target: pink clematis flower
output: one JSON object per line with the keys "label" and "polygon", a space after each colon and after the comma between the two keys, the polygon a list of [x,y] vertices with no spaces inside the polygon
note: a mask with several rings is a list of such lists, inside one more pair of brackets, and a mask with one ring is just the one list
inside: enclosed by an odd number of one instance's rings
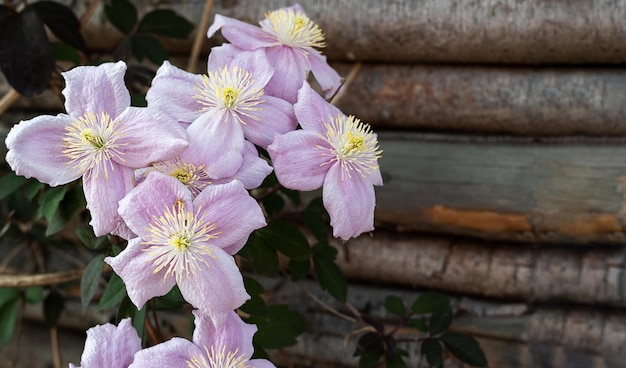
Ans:
{"label": "pink clematis flower", "polygon": [[291,102],[295,103],[298,90],[307,77],[310,70],[326,94],[327,99],[339,89],[341,82],[338,73],[328,65],[325,56],[321,55],[317,48],[326,47],[323,33],[318,25],[311,21],[299,4],[267,13],[266,18],[259,23],[262,28],[231,18],[216,14],[214,22],[206,34],[210,38],[219,29],[227,40],[237,47],[244,50],[253,50],[264,49],[269,60],[276,70],[276,72],[266,87],[267,94],[279,97]]}
{"label": "pink clematis flower", "polygon": [[144,167],[155,161],[171,159],[183,151],[187,145],[185,130],[165,115],[155,110],[130,106],[130,95],[124,84],[126,65],[122,62],[77,67],[63,74],[67,85],[63,91],[67,113],[54,116],[45,115],[21,122],[12,128],[7,137],[6,144],[9,150],[5,159],[17,174],[35,178],[52,186],[66,184],[82,176],[83,187],[92,218],[91,224],[97,237],[108,233],[129,234],[117,212],[118,202],[133,187],[134,169]]}
{"label": "pink clematis flower", "polygon": [[276,137],[268,149],[277,178],[282,185],[290,189],[306,191],[323,187],[323,203],[330,216],[334,236],[345,240],[359,235],[364,232],[373,230],[373,215],[375,204],[375,196],[373,185],[383,185],[378,163],[381,153],[376,136],[367,125],[352,116],[346,116],[319,96],[306,82],[298,92],[298,101],[294,106],[297,119],[303,129],[295,131]]}
{"label": "pink clematis flower", "polygon": [[[142,349],[141,340],[132,324],[130,318],[122,319],[117,327],[111,324],[100,325],[93,327],[87,330],[87,337],[81,359],[81,366],[86,367],[113,368],[127,368],[132,363],[134,354]],[[80,368],[70,363],[68,368]]]}
{"label": "pink clematis flower", "polygon": [[252,338],[257,329],[255,325],[247,324],[240,319],[235,312],[230,312],[222,325],[218,327],[210,318],[194,310],[196,328],[193,335],[193,342],[177,337],[138,352],[133,363],[129,368],[192,367],[190,368],[213,367],[252,368],[275,368],[274,364],[264,359],[251,359],[253,352]]}
{"label": "pink clematis flower", "polygon": [[215,323],[220,324],[229,312],[243,304],[249,297],[245,290],[241,274],[231,255],[242,249],[251,231],[265,226],[265,219],[259,206],[237,180],[226,184],[208,186],[194,199],[186,186],[176,179],[158,172],[152,172],[120,202],[119,212],[129,227],[138,237],[130,240],[127,247],[119,255],[104,259],[125,282],[130,300],[140,309],[150,298],[164,295],[176,284],[187,302],[211,316]]}

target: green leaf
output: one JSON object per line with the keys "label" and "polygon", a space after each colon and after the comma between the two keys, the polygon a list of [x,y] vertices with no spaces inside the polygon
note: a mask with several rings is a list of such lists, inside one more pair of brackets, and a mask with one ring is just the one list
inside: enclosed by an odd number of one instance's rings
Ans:
{"label": "green leaf", "polygon": [[328,259],[328,258],[316,256],[313,260],[314,269],[319,283],[322,288],[327,291],[340,302],[345,303],[347,299],[347,283],[341,269],[336,265],[334,261]]}
{"label": "green leaf", "polygon": [[438,367],[442,366],[443,362],[443,348],[441,344],[438,339],[429,339],[424,340],[421,345],[421,354],[426,356],[426,359],[429,365],[433,367]]}
{"label": "green leaf", "polygon": [[477,340],[470,336],[465,334],[452,332],[447,332],[440,337],[440,341],[442,341],[450,353],[451,353],[456,357],[463,362],[474,366],[485,367],[488,365],[486,358]]}
{"label": "green leaf", "polygon": [[137,8],[128,0],[111,0],[105,4],[104,10],[107,18],[118,30],[127,35],[131,33],[137,22]]}
{"label": "green leaf", "polygon": [[321,242],[328,242],[330,231],[329,216],[325,209],[321,198],[316,198],[310,202],[306,209],[302,212],[302,216],[307,226],[316,238]]}
{"label": "green leaf", "polygon": [[82,189],[82,187],[75,187],[66,193],[57,210],[48,224],[45,235],[48,236],[57,232],[63,228],[76,214],[85,209],[86,203]]}
{"label": "green leaf", "polygon": [[258,281],[251,277],[243,275],[243,279],[246,290],[251,297],[251,298],[243,304],[240,308],[240,310],[253,316],[267,317],[267,307],[265,302],[261,295],[265,292],[264,288]]}
{"label": "green leaf", "polygon": [[157,9],[145,14],[141,20],[138,27],[138,32],[150,33],[162,36],[185,39],[193,29],[195,26],[186,19],[170,9]]}
{"label": "green leaf", "polygon": [[266,241],[264,239],[257,236],[253,233],[249,238],[246,244],[239,254],[247,259],[255,273],[273,277],[277,277],[279,273],[279,264],[277,251]]}
{"label": "green leaf", "polygon": [[400,316],[406,316],[406,308],[402,299],[396,296],[389,296],[384,299],[383,306],[391,313]]}
{"label": "green leaf", "polygon": [[397,350],[394,354],[389,351],[387,351],[386,350],[385,357],[386,368],[406,368],[406,364],[401,353],[401,350]]}
{"label": "green leaf", "polygon": [[292,259],[289,262],[288,266],[291,272],[290,274],[291,280],[295,282],[304,279],[310,273],[311,269],[311,263],[309,259],[302,261],[296,261]]}
{"label": "green leaf", "polygon": [[281,192],[288,198],[289,198],[292,203],[297,206],[301,204],[300,192],[295,190],[285,189],[287,188],[281,188]]}
{"label": "green leaf", "polygon": [[122,301],[118,310],[117,319],[118,323],[124,318],[130,317],[132,321],[133,326],[137,332],[140,339],[143,339],[145,323],[145,319],[147,308],[147,304],[140,310],[137,309],[130,299],[126,296]]}
{"label": "green leaf", "polygon": [[93,249],[101,249],[107,247],[106,236],[96,237],[93,231],[93,227],[87,226],[85,227],[77,228],[75,232],[80,241],[88,248]]}
{"label": "green leaf", "polygon": [[46,220],[51,221],[61,202],[65,195],[66,189],[66,185],[54,187],[47,189],[41,198],[41,211]]}
{"label": "green leaf", "polygon": [[285,202],[283,198],[277,193],[271,193],[262,199],[261,202],[268,216],[272,216],[280,212],[284,208]]}
{"label": "green leaf", "polygon": [[165,295],[155,299],[154,308],[157,310],[177,310],[186,304],[186,302],[183,297],[177,285],[173,285],[175,286]]}
{"label": "green leaf", "polygon": [[104,265],[104,261],[105,255],[101,254],[92,259],[87,266],[84,272],[82,277],[80,286],[81,302],[83,310],[87,307],[94,295],[97,290],[99,281],[102,271]]}
{"label": "green leaf", "polygon": [[72,47],[66,44],[54,42],[52,45],[52,51],[54,59],[58,61],[68,61],[76,65],[80,64],[81,62],[80,56],[78,52]]}
{"label": "green leaf", "polygon": [[420,318],[413,318],[409,320],[409,324],[417,329],[422,332],[427,332],[428,330],[428,326],[424,319]]}
{"label": "green leaf", "polygon": [[411,313],[416,314],[425,314],[430,313],[450,307],[450,301],[448,297],[442,294],[434,292],[426,292],[418,297],[411,307]]}
{"label": "green leaf", "polygon": [[370,368],[378,365],[384,353],[384,348],[379,349],[362,354],[359,359],[359,367],[364,368]]}
{"label": "green leaf", "polygon": [[[28,180],[25,185],[24,183],[23,190],[25,197],[32,201],[42,188],[46,187],[45,186],[44,184],[34,179],[28,179]],[[0,189],[2,186],[0,183]]]}
{"label": "green leaf", "polygon": [[51,291],[44,301],[43,306],[43,311],[45,320],[49,327],[53,327],[56,325],[65,305],[65,298],[59,293],[55,291]]}
{"label": "green leaf", "polygon": [[147,96],[144,94],[134,93],[132,94],[131,95],[131,105],[137,107],[147,107],[147,101],[145,96]]}
{"label": "green leaf", "polygon": [[8,344],[11,340],[15,331],[20,303],[19,294],[16,289],[16,297],[6,298],[6,295],[12,296],[12,292],[7,292],[4,288],[0,290],[0,299],[5,299],[0,305],[0,344]]}
{"label": "green leaf", "polygon": [[299,229],[294,224],[284,221],[276,220],[271,222],[265,227],[257,230],[256,234],[257,238],[265,240],[269,244],[277,250],[291,259],[299,261],[303,261],[309,259],[311,251],[308,241]]}
{"label": "green leaf", "polygon": [[80,22],[72,10],[66,6],[53,1],[39,1],[28,6],[32,7],[39,17],[48,27],[57,38],[63,42],[79,50],[86,50],[86,46],[83,38],[80,32]]}
{"label": "green leaf", "polygon": [[169,57],[166,51],[163,47],[160,41],[153,37],[148,35],[136,35],[131,38],[131,48],[134,55],[139,61],[143,61],[144,58],[146,58],[156,65],[160,65]]}
{"label": "green leaf", "polygon": [[35,304],[41,302],[44,298],[43,287],[41,286],[31,286],[26,289],[25,294],[25,299],[27,303],[31,304]]}
{"label": "green leaf", "polygon": [[0,288],[0,308],[4,306],[5,304],[9,303],[14,299],[18,299],[20,294],[18,289],[16,288],[11,288],[3,287],[5,288]]}
{"label": "green leaf", "polygon": [[361,336],[357,342],[355,350],[352,356],[361,356],[370,352],[375,351],[384,350],[384,340],[382,335],[376,332],[367,332]]}
{"label": "green leaf", "polygon": [[430,318],[429,325],[429,331],[431,335],[435,335],[440,333],[448,329],[452,322],[453,318],[453,312],[449,305],[447,308],[433,312]]}
{"label": "green leaf", "polygon": [[117,274],[113,273],[110,278],[101,298],[97,307],[99,311],[111,308],[119,304],[126,295],[126,290],[125,285],[123,281]]}
{"label": "green leaf", "polygon": [[14,172],[9,172],[0,178],[0,200],[5,198],[27,182],[29,180],[24,177],[16,175]]}
{"label": "green leaf", "polygon": [[305,331],[306,325],[306,318],[299,313],[290,309],[285,305],[273,305],[268,307],[268,317],[265,319],[255,317],[248,319],[258,325],[258,331],[254,336],[253,340],[255,344],[265,349],[276,349],[293,345],[297,343],[296,337],[300,335]]}

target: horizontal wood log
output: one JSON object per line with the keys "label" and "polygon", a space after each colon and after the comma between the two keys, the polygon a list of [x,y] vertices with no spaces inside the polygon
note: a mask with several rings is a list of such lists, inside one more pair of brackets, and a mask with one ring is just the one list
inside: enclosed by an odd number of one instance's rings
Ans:
{"label": "horizontal wood log", "polygon": [[626,244],[624,221],[624,201],[626,177],[626,149],[622,139],[575,140],[533,143],[532,139],[513,139],[505,137],[484,138],[467,136],[408,134],[380,134],[380,144],[383,152],[380,164],[385,184],[376,188],[377,201],[376,218],[381,225],[387,224],[397,229],[403,229],[475,236],[487,239],[501,239],[532,242],[603,243]]}
{"label": "horizontal wood log", "polygon": [[[522,2],[511,0],[490,0],[486,1],[452,0],[429,1],[425,0],[384,3],[374,0],[321,1],[313,0],[298,1],[314,21],[318,23],[326,35],[328,45],[323,52],[332,60],[349,60],[427,62],[498,63],[621,63],[626,61],[626,26],[623,21],[626,10],[626,0],[570,1],[549,1],[535,0]],[[287,0],[269,0],[261,2],[253,0],[235,1],[216,1],[212,13],[225,15],[255,24],[269,11],[294,3]],[[122,36],[107,23],[100,7],[84,31],[89,46],[109,50]],[[160,7],[171,7],[194,23],[199,24],[204,1],[169,0],[157,2]],[[169,50],[188,51],[191,47],[191,40],[183,42],[168,42]],[[146,0],[135,1],[142,13],[154,8],[154,2]],[[84,2],[76,2],[75,9],[81,15],[87,6]],[[216,39],[206,43],[207,47],[216,43]]]}
{"label": "horizontal wood log", "polygon": [[[380,129],[427,130],[436,131],[526,135],[626,135],[626,69],[616,68],[532,68],[409,65],[391,64],[363,64],[350,84],[346,87],[336,105],[345,113],[354,115]],[[347,76],[353,64],[337,64],[337,68],[341,75]]]}
{"label": "horizontal wood log", "polygon": [[626,307],[626,248],[613,246],[599,247],[538,247],[534,245],[525,246],[520,244],[494,243],[467,240],[439,238],[375,231],[372,236],[364,236],[351,240],[344,244],[334,243],[339,252],[338,263],[348,278],[374,283],[380,282],[411,287],[435,289],[455,293],[536,303],[550,303],[564,301],[581,304]]}

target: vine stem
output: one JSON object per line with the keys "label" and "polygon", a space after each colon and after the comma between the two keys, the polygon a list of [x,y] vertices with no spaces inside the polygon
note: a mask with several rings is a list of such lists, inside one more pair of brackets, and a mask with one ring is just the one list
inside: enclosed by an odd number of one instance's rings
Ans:
{"label": "vine stem", "polygon": [[338,311],[327,304],[321,300],[314,294],[310,291],[303,285],[300,283],[296,283],[301,289],[304,293],[317,303],[323,308],[333,314],[343,319],[353,322],[357,322],[357,319],[351,317]]}
{"label": "vine stem", "polygon": [[95,11],[101,0],[95,0],[91,2],[89,6],[85,12],[81,17],[80,22],[81,28],[84,28],[91,18]]}
{"label": "vine stem", "polygon": [[200,51],[202,44],[203,39],[206,38],[206,32],[208,28],[208,24],[211,11],[213,7],[214,0],[206,0],[201,20],[194,41],[191,54],[188,63],[187,67],[187,71],[193,73],[196,67],[197,61]]}
{"label": "vine stem", "polygon": [[82,268],[78,270],[74,270],[59,272],[37,274],[9,275],[0,275],[0,287],[17,287],[40,286],[50,285],[72,281],[81,279],[84,271]]}
{"label": "vine stem", "polygon": [[4,114],[4,112],[10,108],[21,96],[15,89],[11,88],[8,92],[6,92],[0,101],[0,115]]}
{"label": "vine stem", "polygon": [[347,89],[352,83],[356,77],[362,65],[360,61],[354,64],[344,82],[341,86],[337,92],[332,98],[330,102],[332,105],[336,105],[345,93]]}

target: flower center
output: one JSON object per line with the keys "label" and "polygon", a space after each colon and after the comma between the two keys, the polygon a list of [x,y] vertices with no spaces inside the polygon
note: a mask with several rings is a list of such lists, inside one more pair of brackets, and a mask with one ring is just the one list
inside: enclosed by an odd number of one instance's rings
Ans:
{"label": "flower center", "polygon": [[204,170],[204,165],[198,166],[191,163],[182,162],[180,159],[175,159],[169,161],[154,163],[151,169],[171,176],[177,179],[189,189],[195,197],[208,185],[211,184],[211,179]]}
{"label": "flower center", "polygon": [[222,345],[222,347],[216,350],[212,345],[210,348],[204,347],[204,354],[200,355],[195,355],[187,362],[187,367],[192,368],[250,368],[249,361],[245,356],[238,353],[238,348],[233,351],[226,351],[226,345]]}
{"label": "flower center", "polygon": [[83,174],[89,173],[98,177],[102,174],[107,179],[109,169],[113,169],[111,163],[112,158],[124,162],[123,153],[118,149],[123,145],[118,142],[119,138],[123,135],[119,121],[114,121],[105,111],[98,115],[92,112],[87,112],[81,117],[73,121],[65,128],[66,133],[63,139],[63,154],[70,159],[69,164],[82,175]]}
{"label": "flower center", "polygon": [[261,22],[261,28],[274,35],[282,44],[301,49],[306,52],[315,48],[322,48],[326,46],[323,32],[319,26],[308,18],[303,12],[290,9],[280,9],[266,14],[266,20]]}
{"label": "flower center", "polygon": [[222,118],[227,114],[231,115],[236,121],[245,125],[242,116],[250,118],[254,120],[260,120],[254,113],[262,109],[256,106],[265,101],[261,99],[265,91],[257,84],[251,73],[236,66],[229,68],[227,65],[218,70],[208,72],[208,75],[203,75],[200,83],[196,88],[200,93],[193,96],[202,107],[199,111],[203,112],[213,109],[217,109]]}
{"label": "flower center", "polygon": [[217,223],[207,223],[203,218],[203,213],[200,209],[194,213],[185,209],[185,205],[182,199],[178,199],[173,206],[167,208],[160,217],[154,216],[147,229],[148,235],[144,237],[142,243],[150,246],[145,249],[151,258],[155,267],[153,273],[157,273],[166,268],[164,278],[170,275],[174,275],[178,283],[185,277],[190,278],[198,270],[210,267],[206,257],[214,257],[208,244],[210,240],[218,237],[220,233],[216,231]]}
{"label": "flower center", "polygon": [[344,172],[349,178],[354,171],[365,177],[378,168],[378,160],[382,154],[376,137],[368,124],[362,122],[353,116],[345,116],[330,117],[330,123],[324,123],[326,130],[325,136],[319,135],[329,143],[330,149],[320,146],[316,146],[324,151],[322,154],[329,157],[329,160],[320,165],[326,165],[335,162],[339,162],[342,167],[342,180]]}

